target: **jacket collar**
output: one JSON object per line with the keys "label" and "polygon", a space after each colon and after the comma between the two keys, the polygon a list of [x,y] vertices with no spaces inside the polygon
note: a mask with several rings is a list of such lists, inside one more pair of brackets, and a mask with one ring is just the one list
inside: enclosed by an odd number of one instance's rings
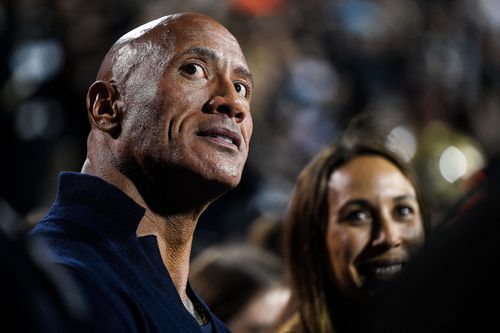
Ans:
{"label": "jacket collar", "polygon": [[[59,176],[58,191],[54,205],[51,210],[52,213],[57,213],[56,207],[62,209],[62,211],[69,220],[91,231],[95,231],[101,235],[124,240],[136,239],[136,232],[139,222],[145,213],[145,209],[139,205],[119,188],[109,183],[98,177],[86,174],[71,172],[62,172]],[[71,209],[63,209],[66,207],[71,207]]]}

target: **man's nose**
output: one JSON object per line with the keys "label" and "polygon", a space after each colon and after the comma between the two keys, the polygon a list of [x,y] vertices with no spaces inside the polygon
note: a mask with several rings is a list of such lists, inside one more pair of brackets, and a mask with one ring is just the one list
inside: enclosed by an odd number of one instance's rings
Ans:
{"label": "man's nose", "polygon": [[388,247],[396,247],[401,245],[401,237],[397,222],[390,217],[386,216],[379,217],[379,222],[373,236],[372,243],[373,246],[379,246],[384,245]]}
{"label": "man's nose", "polygon": [[249,110],[248,103],[245,98],[239,95],[233,83],[231,82],[224,82],[224,84],[220,84],[219,88],[212,98],[209,100],[205,106],[206,108],[206,112],[213,113],[217,113],[224,114],[231,118],[235,118],[238,123],[242,122],[248,115]]}

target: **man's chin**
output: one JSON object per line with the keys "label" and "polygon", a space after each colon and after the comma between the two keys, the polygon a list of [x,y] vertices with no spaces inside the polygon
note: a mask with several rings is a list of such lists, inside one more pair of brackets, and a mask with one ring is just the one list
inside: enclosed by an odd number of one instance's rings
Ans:
{"label": "man's chin", "polygon": [[220,193],[218,197],[234,189],[239,185],[241,178],[241,176],[235,176],[235,177],[224,175],[216,175],[218,176],[211,177],[206,181],[208,182],[210,187],[215,188],[213,189]]}
{"label": "man's chin", "polygon": [[209,172],[206,173],[206,177],[207,181],[212,182],[217,185],[222,187],[226,191],[231,190],[238,186],[241,180],[242,174],[242,168],[238,165],[227,163],[218,163],[211,166],[207,165]]}

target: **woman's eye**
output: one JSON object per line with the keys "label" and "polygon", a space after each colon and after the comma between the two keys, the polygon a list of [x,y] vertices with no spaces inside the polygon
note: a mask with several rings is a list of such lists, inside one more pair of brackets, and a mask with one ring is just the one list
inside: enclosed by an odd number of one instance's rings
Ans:
{"label": "woman's eye", "polygon": [[371,214],[367,211],[360,210],[358,211],[353,211],[346,214],[344,219],[348,222],[352,223],[353,224],[359,224],[367,222],[369,222],[371,218]]}
{"label": "woman's eye", "polygon": [[399,216],[406,217],[411,216],[413,213],[414,212],[412,208],[407,206],[399,206],[401,207],[396,207],[396,212]]}
{"label": "woman's eye", "polygon": [[203,69],[200,65],[194,64],[187,64],[182,67],[182,71],[187,74],[191,76],[199,77],[201,78],[205,77],[205,75]]}
{"label": "woman's eye", "polygon": [[243,84],[239,83],[234,83],[234,86],[237,93],[241,96],[246,97],[247,93],[247,89],[246,88]]}

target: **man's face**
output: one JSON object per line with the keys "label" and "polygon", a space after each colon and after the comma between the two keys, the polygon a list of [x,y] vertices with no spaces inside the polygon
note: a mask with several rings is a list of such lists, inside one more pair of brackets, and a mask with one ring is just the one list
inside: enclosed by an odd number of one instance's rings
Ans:
{"label": "man's face", "polygon": [[193,18],[188,16],[175,20],[148,33],[153,42],[143,41],[139,46],[142,50],[151,49],[150,55],[146,55],[127,80],[126,87],[121,95],[125,117],[122,128],[122,141],[126,159],[132,159],[148,174],[150,167],[173,166],[199,174],[204,179],[233,187],[238,184],[248,153],[253,126],[250,110],[252,79],[240,47],[234,37],[222,26],[208,18],[200,16]]}

